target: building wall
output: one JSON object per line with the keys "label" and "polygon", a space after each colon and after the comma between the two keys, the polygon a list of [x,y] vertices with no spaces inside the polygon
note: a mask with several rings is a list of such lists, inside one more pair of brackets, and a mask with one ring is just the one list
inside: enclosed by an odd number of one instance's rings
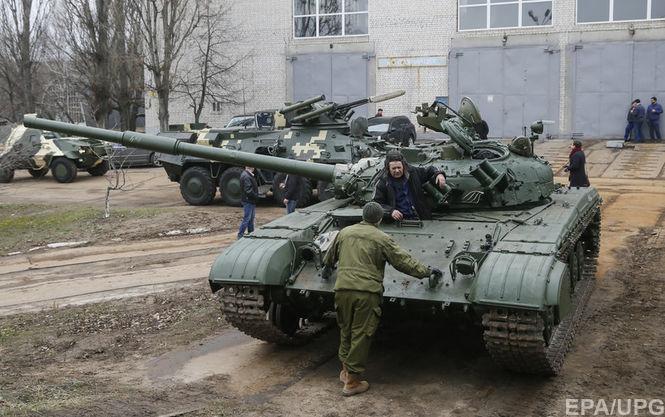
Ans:
{"label": "building wall", "polygon": [[[448,55],[451,48],[478,47],[504,47],[545,44],[560,50],[561,60],[559,135],[564,137],[571,132],[571,55],[574,44],[603,41],[633,41],[665,39],[665,21],[647,21],[575,25],[576,0],[553,0],[553,25],[549,27],[521,28],[457,32],[457,0],[369,0],[369,32],[368,36],[340,38],[294,39],[292,33],[292,0],[237,0],[232,2],[231,15],[240,28],[241,39],[235,46],[238,51],[251,51],[250,57],[243,62],[245,93],[245,105],[224,107],[222,112],[213,114],[211,109],[205,109],[201,120],[219,127],[233,115],[260,109],[277,108],[292,98],[293,84],[290,59],[302,53],[328,53],[360,51],[367,54],[370,61],[370,72],[368,79],[370,94],[380,94],[403,88],[407,92],[403,97],[380,104],[387,114],[406,114],[423,102],[431,102],[435,96],[448,96]],[[183,123],[193,120],[192,111],[180,100],[174,99],[170,106],[170,123]],[[146,129],[153,132],[158,129],[156,98],[148,91],[146,99]]]}

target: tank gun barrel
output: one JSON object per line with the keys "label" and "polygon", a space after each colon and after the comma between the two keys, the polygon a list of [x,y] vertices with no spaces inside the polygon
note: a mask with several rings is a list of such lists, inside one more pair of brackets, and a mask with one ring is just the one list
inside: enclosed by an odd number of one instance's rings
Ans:
{"label": "tank gun barrel", "polygon": [[335,179],[336,167],[332,165],[313,163],[245,152],[192,144],[168,137],[145,134],[130,131],[122,132],[78,125],[39,118],[27,115],[24,119],[24,125],[28,127],[102,140],[137,148],[175,155],[188,155],[217,161],[238,166],[248,166],[296,175],[333,183]]}
{"label": "tank gun barrel", "polygon": [[315,103],[320,102],[325,100],[325,95],[319,95],[284,107],[280,109],[280,113],[285,114],[289,112],[295,111],[299,109],[307,107]]}

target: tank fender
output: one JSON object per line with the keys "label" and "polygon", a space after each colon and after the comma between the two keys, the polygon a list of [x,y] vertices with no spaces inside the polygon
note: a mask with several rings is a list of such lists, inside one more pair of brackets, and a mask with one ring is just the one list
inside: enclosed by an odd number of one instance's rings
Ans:
{"label": "tank fender", "polygon": [[241,239],[219,255],[214,262],[209,275],[209,281],[213,284],[226,284],[230,283],[264,285],[284,285],[293,271],[296,252],[296,245],[287,239],[251,237]]}
{"label": "tank fender", "polygon": [[483,305],[513,307],[543,310],[548,306],[559,305],[560,298],[565,291],[565,281],[567,266],[552,255],[543,255],[491,252],[482,264],[469,292],[469,301]]}

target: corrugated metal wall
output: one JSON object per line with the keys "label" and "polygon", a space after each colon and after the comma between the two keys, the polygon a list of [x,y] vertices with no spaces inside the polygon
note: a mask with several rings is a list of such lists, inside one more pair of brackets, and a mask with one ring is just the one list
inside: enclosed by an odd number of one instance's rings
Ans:
{"label": "corrugated metal wall", "polygon": [[626,124],[626,115],[632,99],[639,98],[646,109],[650,96],[657,96],[662,103],[665,99],[665,42],[659,41],[643,42],[602,42],[571,45],[572,87],[572,132],[584,137],[599,138],[622,138]]}
{"label": "corrugated metal wall", "polygon": [[[297,55],[292,59],[293,71],[293,99],[297,101],[325,93],[326,100],[341,103],[363,98],[368,96],[367,78],[368,70],[368,61],[365,55],[360,53],[338,54],[307,54]],[[365,105],[356,109],[355,116],[367,116],[367,109]]]}
{"label": "corrugated metal wall", "polygon": [[453,108],[457,106],[461,97],[468,96],[477,104],[483,117],[489,124],[491,137],[510,137],[523,135],[522,126],[530,126],[533,121],[544,119],[554,121],[554,125],[547,125],[545,134],[558,134],[559,105],[560,53],[554,48],[543,45],[533,46],[506,48],[464,48],[451,50],[449,62],[449,87],[450,103]]}

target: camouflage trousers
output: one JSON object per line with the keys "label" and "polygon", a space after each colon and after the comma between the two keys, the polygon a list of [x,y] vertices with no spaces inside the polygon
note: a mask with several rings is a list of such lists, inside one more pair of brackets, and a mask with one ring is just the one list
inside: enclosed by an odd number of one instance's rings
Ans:
{"label": "camouflage trousers", "polygon": [[335,294],[335,306],[340,333],[340,344],[338,354],[340,361],[345,364],[351,373],[358,374],[364,372],[372,338],[378,326],[381,315],[381,310],[380,306],[382,298],[380,294],[361,291],[347,290],[337,290]]}

